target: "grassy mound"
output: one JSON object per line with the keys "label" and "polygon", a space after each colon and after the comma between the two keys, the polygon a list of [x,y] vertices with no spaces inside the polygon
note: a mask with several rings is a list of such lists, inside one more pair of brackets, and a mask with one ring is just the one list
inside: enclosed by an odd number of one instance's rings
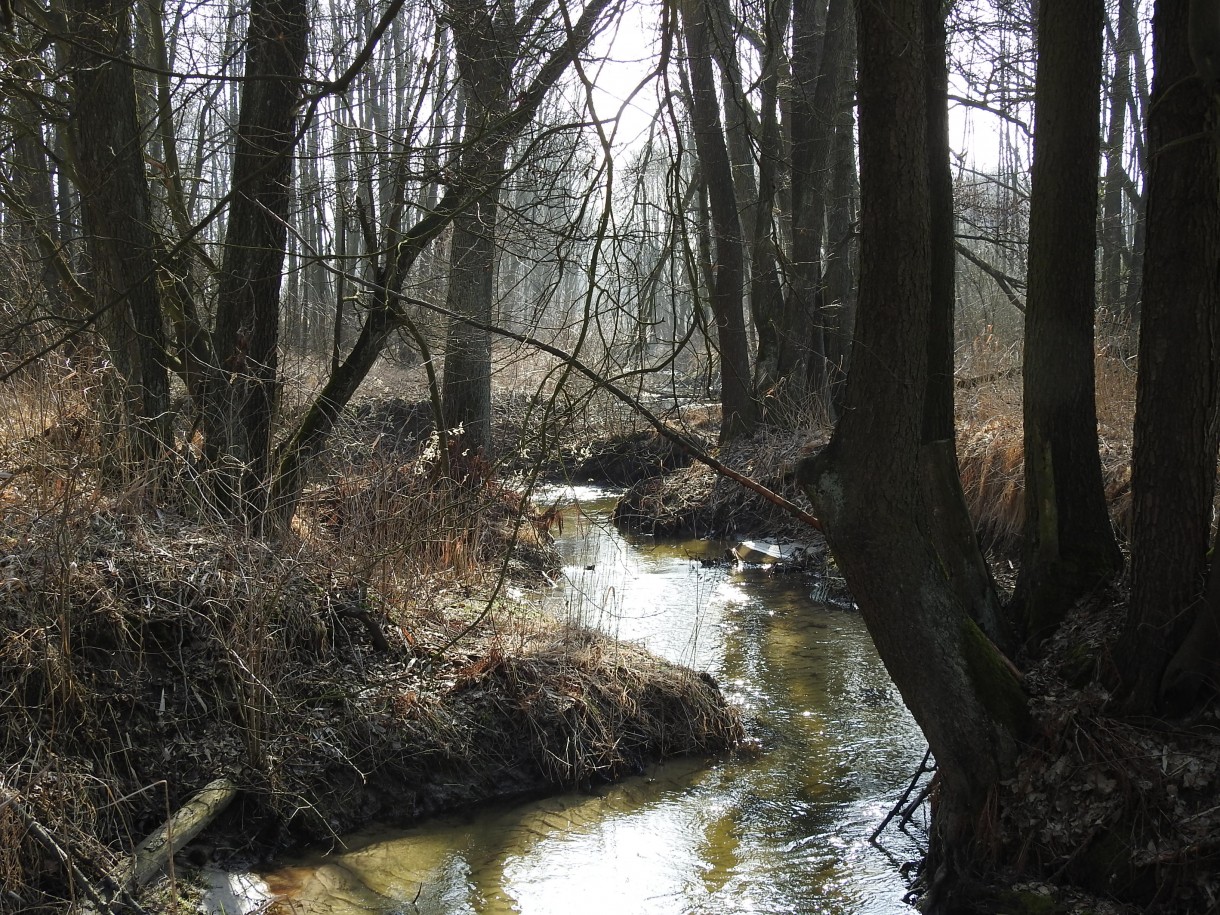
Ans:
{"label": "grassy mound", "polygon": [[247,856],[350,829],[372,818],[399,822],[442,809],[510,794],[585,784],[630,773],[662,755],[722,752],[742,739],[740,722],[712,681],[604,636],[544,618],[520,598],[520,587],[554,560],[546,518],[472,459],[438,475],[436,455],[374,455],[354,469],[338,461],[308,492],[292,535],[272,544],[202,520],[194,502],[171,503],[146,488],[102,492],[89,415],[43,403],[3,445],[0,507],[0,911],[54,911],[95,891],[105,899],[116,895],[112,877],[135,845],[202,787],[221,775],[237,783],[239,797],[210,829],[210,845]]}

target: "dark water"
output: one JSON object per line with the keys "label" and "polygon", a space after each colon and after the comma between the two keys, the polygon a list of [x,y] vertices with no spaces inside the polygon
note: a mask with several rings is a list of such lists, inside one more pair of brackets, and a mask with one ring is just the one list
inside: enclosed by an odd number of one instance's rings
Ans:
{"label": "dark water", "polygon": [[922,758],[925,744],[879,661],[858,615],[813,602],[804,578],[699,561],[723,556],[725,544],[625,539],[607,523],[612,501],[592,490],[576,493],[582,508],[569,515],[561,541],[566,581],[547,597],[556,613],[647,644],[654,652],[711,673],[744,711],[749,729],[766,748],[757,758],[673,763],[616,786],[534,802],[486,807],[471,816],[438,819],[409,830],[373,831],[346,838],[347,851],[304,859],[264,875],[239,875],[252,889],[240,907],[249,912],[268,889],[289,893],[289,911],[308,913],[522,913],[530,915],[615,913],[892,913],[913,911],[901,903],[906,887],[897,867],[920,853],[915,841],[892,829],[877,849],[867,841]]}

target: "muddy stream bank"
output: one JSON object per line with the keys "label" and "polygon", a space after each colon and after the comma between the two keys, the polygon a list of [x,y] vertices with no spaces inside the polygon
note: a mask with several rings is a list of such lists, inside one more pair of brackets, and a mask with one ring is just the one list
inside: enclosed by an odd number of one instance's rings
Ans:
{"label": "muddy stream bank", "polygon": [[923,756],[924,742],[880,663],[858,614],[813,602],[806,577],[724,564],[725,543],[624,537],[609,524],[614,498],[597,490],[577,490],[558,543],[564,559],[564,578],[544,599],[564,618],[602,628],[626,640],[642,640],[654,653],[711,674],[743,709],[748,729],[762,751],[716,761],[674,761],[615,785],[533,801],[494,805],[401,830],[372,829],[344,838],[343,847],[298,857],[262,874],[218,875],[212,910],[254,912],[272,895],[283,896],[282,910],[307,915],[365,913],[616,913],[885,913],[911,911],[901,902],[906,886],[898,867],[921,854],[916,841],[891,828],[879,849],[867,841]]}

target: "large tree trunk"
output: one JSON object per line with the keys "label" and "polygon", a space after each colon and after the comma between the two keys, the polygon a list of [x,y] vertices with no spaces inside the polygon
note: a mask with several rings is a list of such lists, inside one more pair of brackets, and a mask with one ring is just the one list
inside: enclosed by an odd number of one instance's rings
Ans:
{"label": "large tree trunk", "polygon": [[925,21],[924,0],[888,0],[859,4],[860,149],[862,197],[860,294],[855,355],[844,411],[828,447],[801,467],[801,480],[889,672],[928,739],[940,769],[940,794],[934,822],[934,859],[950,869],[966,865],[989,793],[1010,770],[1027,713],[1021,688],[997,651],[970,619],[932,543],[927,517],[939,507],[929,501],[920,466],[932,291],[925,60],[910,49],[922,47]]}
{"label": "large tree trunk", "polygon": [[[1147,194],[1147,229],[1132,472],[1132,589],[1128,623],[1123,640],[1123,671],[1134,707],[1151,711],[1159,701],[1163,672],[1198,611],[1207,561],[1217,456],[1217,384],[1220,373],[1220,293],[1216,268],[1220,255],[1220,170],[1216,97],[1194,74],[1187,42],[1188,0],[1158,0],[1154,20],[1155,85],[1147,129],[1151,165]],[[1188,671],[1179,671],[1172,686],[1182,702],[1192,698]]]}
{"label": "large tree trunk", "polygon": [[744,275],[743,243],[733,187],[732,172],[721,124],[712,65],[711,40],[706,3],[701,0],[686,0],[682,5],[683,26],[686,38],[691,87],[691,118],[698,157],[708,188],[715,253],[714,280],[710,296],[716,323],[721,375],[721,440],[727,440],[751,431],[757,420],[757,408],[752,391],[743,307]]}
{"label": "large tree trunk", "polygon": [[253,0],[249,16],[245,71],[232,177],[234,195],[229,210],[213,340],[214,362],[202,405],[206,446],[220,504],[235,515],[253,521],[260,516],[265,503],[272,421],[276,401],[281,276],[284,257],[297,103],[307,47],[308,5],[304,0]]}
{"label": "large tree trunk", "polygon": [[[484,325],[492,323],[496,260],[495,239],[499,186],[503,178],[508,150],[507,138],[491,143],[486,142],[507,109],[512,67],[517,55],[518,27],[512,15],[512,3],[484,5],[480,0],[450,0],[450,11],[459,72],[466,94],[464,141],[461,170],[479,182],[481,193],[473,207],[455,218],[450,252],[447,308]],[[486,329],[452,318],[447,330],[443,393],[445,423],[451,428],[462,427],[464,446],[491,455],[491,335]]]}
{"label": "large tree trunk", "polygon": [[1098,449],[1094,373],[1095,266],[1103,0],[1043,1],[1039,12],[1035,111],[1036,123],[1031,195],[1024,365],[1025,519],[1023,561],[1015,602],[1027,635],[1035,643],[1052,630],[1075,599],[1120,569],[1122,561],[1107,514]]}
{"label": "large tree trunk", "polygon": [[70,125],[71,156],[81,197],[82,220],[91,262],[92,289],[100,316],[97,324],[108,346],[124,388],[120,398],[134,463],[148,465],[167,445],[169,437],[169,393],[163,320],[156,276],[150,198],[145,172],[130,53],[132,15],[131,0],[68,0],[62,6],[67,26],[66,59],[72,75],[73,107]]}
{"label": "large tree trunk", "polygon": [[[444,422],[449,429],[461,428],[464,446],[491,457],[491,371],[492,345],[490,332],[458,319],[450,319],[446,338],[443,384]],[[492,187],[470,212],[459,215],[454,221],[446,305],[448,309],[485,325],[492,322],[495,290],[495,232],[498,209],[496,188]],[[492,170],[503,171],[505,150]]]}

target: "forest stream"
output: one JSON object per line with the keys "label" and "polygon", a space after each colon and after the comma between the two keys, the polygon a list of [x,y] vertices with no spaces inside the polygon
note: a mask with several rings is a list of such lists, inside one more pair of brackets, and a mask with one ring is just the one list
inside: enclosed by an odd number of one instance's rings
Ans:
{"label": "forest stream", "polygon": [[859,614],[814,602],[805,576],[722,562],[727,545],[711,541],[667,541],[620,535],[608,521],[614,499],[603,491],[583,488],[566,492],[573,500],[558,543],[564,561],[563,580],[544,599],[567,618],[603,628],[626,640],[641,640],[657,654],[710,673],[742,708],[747,727],[762,751],[714,761],[681,759],[613,785],[531,801],[492,805],[400,830],[372,829],[344,838],[343,847],[298,857],[262,874],[223,875],[212,898],[213,911],[256,911],[272,894],[286,898],[285,910],[305,915],[371,913],[582,915],[642,913],[894,913],[906,911],[901,865],[919,858],[918,829],[907,835],[890,825],[876,846],[868,841],[923,758],[925,744],[875,653]]}

